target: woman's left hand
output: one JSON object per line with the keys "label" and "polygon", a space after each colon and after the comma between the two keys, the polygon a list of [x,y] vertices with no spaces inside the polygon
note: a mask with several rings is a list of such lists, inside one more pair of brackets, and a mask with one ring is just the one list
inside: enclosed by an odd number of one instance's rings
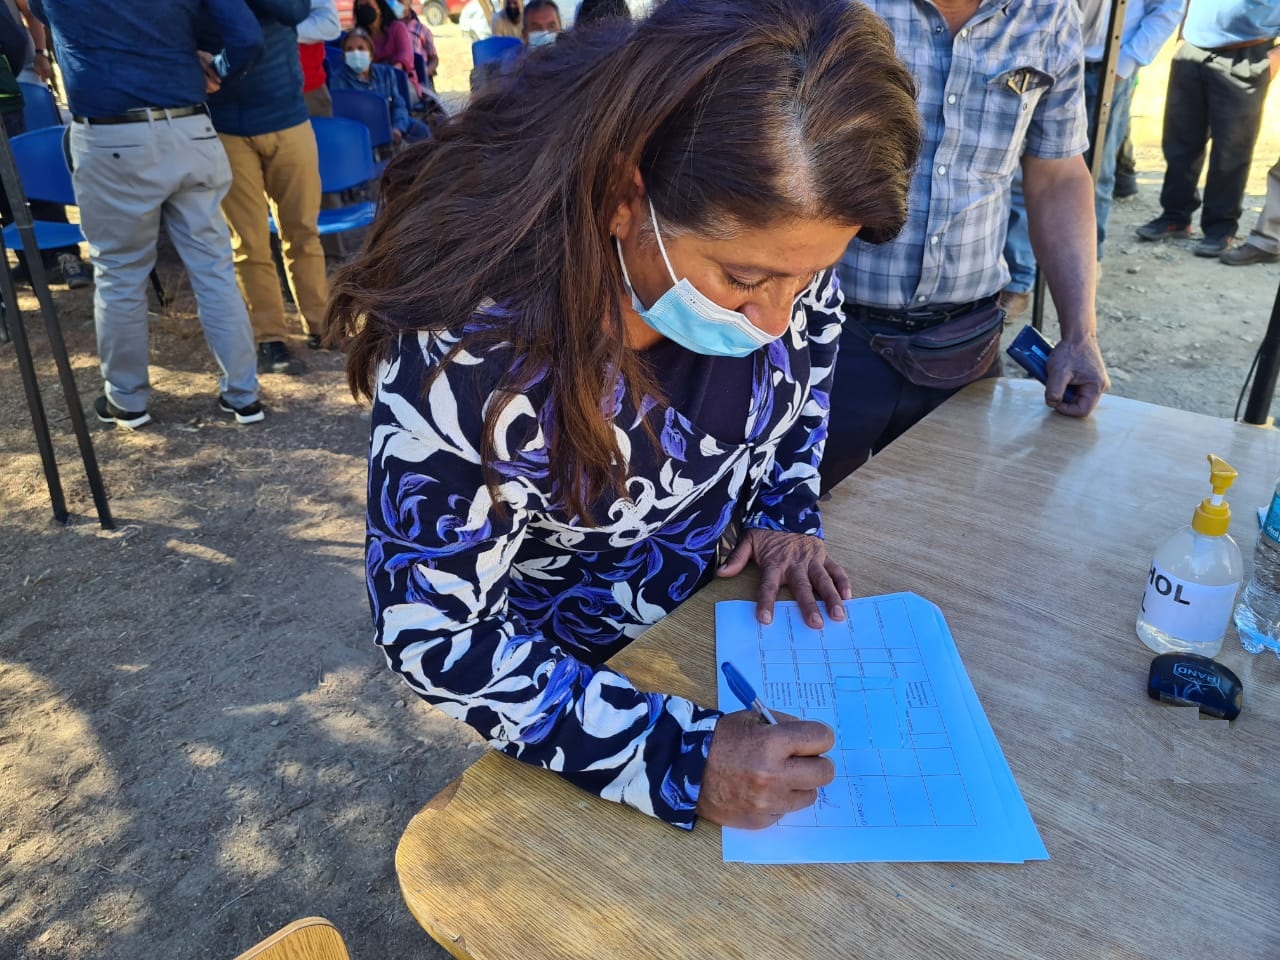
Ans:
{"label": "woman's left hand", "polygon": [[757,620],[766,625],[772,622],[774,605],[780,587],[784,584],[789,587],[808,626],[819,630],[824,623],[817,601],[823,600],[832,620],[841,621],[845,618],[843,601],[853,596],[847,573],[827,554],[824,542],[815,536],[747,527],[727,560],[716,573],[721,577],[732,577],[743,571],[749,561],[754,560],[762,572],[757,604]]}

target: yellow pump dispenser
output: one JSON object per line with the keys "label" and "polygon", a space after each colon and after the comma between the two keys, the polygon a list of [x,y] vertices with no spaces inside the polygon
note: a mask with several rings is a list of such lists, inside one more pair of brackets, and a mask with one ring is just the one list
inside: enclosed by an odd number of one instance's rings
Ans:
{"label": "yellow pump dispenser", "polygon": [[1199,504],[1189,525],[1182,527],[1156,548],[1147,576],[1136,626],[1138,637],[1156,653],[1188,652],[1210,657],[1218,654],[1244,573],[1239,549],[1228,533],[1230,509],[1224,495],[1238,475],[1236,470],[1216,455],[1208,455],[1212,493]]}
{"label": "yellow pump dispenser", "polygon": [[1210,453],[1207,458],[1211,467],[1211,476],[1212,496],[1205,498],[1196,509],[1191,526],[1197,532],[1207,536],[1221,536],[1227,533],[1231,514],[1229,503],[1224,499],[1224,495],[1238,476],[1238,472],[1222,459]]}

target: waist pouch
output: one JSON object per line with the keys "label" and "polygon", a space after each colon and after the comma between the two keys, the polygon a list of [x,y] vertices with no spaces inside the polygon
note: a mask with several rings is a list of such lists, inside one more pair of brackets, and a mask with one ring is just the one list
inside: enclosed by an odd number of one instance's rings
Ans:
{"label": "waist pouch", "polygon": [[867,339],[871,349],[914,385],[938,389],[955,389],[979,379],[994,363],[998,355],[1005,313],[995,301],[929,328],[911,333],[884,333],[871,331],[851,317],[854,327]]}

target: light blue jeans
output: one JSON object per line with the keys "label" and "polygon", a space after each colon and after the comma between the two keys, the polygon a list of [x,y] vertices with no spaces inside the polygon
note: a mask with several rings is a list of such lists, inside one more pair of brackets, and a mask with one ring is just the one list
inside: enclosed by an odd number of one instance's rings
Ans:
{"label": "light blue jeans", "polygon": [[[1103,259],[1107,223],[1112,205],[1116,171],[1117,152],[1128,130],[1133,91],[1137,74],[1127,79],[1117,78],[1114,87],[1112,105],[1105,138],[1101,146],[1103,151],[1102,164],[1095,187],[1095,215],[1097,223],[1097,260]],[[1029,236],[1020,171],[1015,176],[1011,194],[1011,209],[1004,253],[1011,277],[1006,289],[1018,292],[1028,292],[1034,282],[1036,263]],[[1100,64],[1086,64],[1085,79],[1086,109],[1091,120],[1095,109],[1101,76]]]}
{"label": "light blue jeans", "polygon": [[74,185],[82,227],[96,273],[94,311],[99,354],[107,398],[121,410],[144,411],[150,400],[147,283],[156,260],[156,247],[160,225],[164,225],[189,274],[205,338],[221,370],[219,391],[236,408],[253,403],[258,397],[255,344],[246,307],[236,285],[229,231],[219,206],[231,183],[231,172],[224,149],[206,114],[109,125],[72,123],[70,135]]}

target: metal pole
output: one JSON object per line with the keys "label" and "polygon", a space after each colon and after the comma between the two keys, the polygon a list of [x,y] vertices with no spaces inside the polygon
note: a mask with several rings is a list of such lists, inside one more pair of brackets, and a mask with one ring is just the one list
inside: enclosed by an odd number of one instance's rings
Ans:
{"label": "metal pole", "polygon": [[[1092,119],[1092,135],[1086,157],[1094,184],[1098,179],[1102,166],[1115,82],[1115,67],[1119,57],[1125,14],[1128,0],[1113,0],[1109,16],[1109,22],[1101,65],[1101,78]],[[1037,263],[1032,310],[1032,326],[1038,331],[1042,331],[1046,293],[1045,278]]]}
{"label": "metal pole", "polygon": [[1280,366],[1280,289],[1278,289],[1271,313],[1268,327],[1259,350],[1258,361],[1244,416],[1244,422],[1255,425],[1266,425],[1269,421],[1269,412],[1275,392]]}
{"label": "metal pole", "polygon": [[[101,527],[113,530],[114,525],[105,491],[61,328],[48,286],[43,260],[35,237],[34,224],[13,156],[7,132],[0,125],[0,184],[8,200],[21,239],[32,287],[38,301],[81,456]],[[16,307],[16,298],[9,280],[10,289],[6,293],[6,306],[12,304],[13,313],[8,315],[16,327],[22,327],[22,318]],[[66,510],[58,496],[54,503],[55,516],[65,522]],[[38,390],[35,395],[36,405],[40,404]],[[32,407],[33,419],[37,414],[36,407]],[[33,399],[28,391],[28,403]]]}

